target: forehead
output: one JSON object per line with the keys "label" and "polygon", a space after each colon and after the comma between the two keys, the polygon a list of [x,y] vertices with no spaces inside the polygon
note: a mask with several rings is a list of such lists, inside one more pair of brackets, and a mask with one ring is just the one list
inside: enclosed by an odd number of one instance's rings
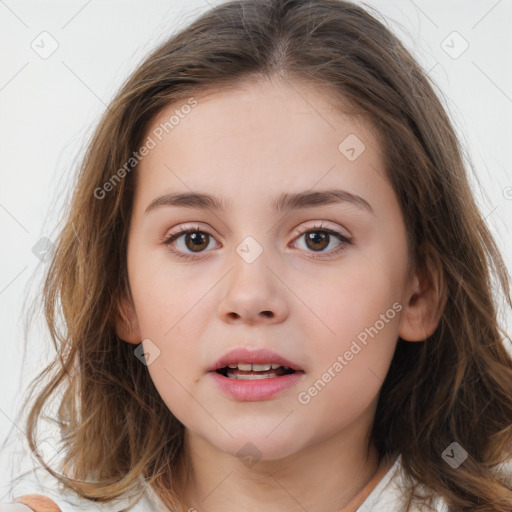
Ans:
{"label": "forehead", "polygon": [[255,141],[274,142],[273,147],[287,139],[275,139],[275,133],[278,128],[283,136],[289,138],[294,135],[311,135],[313,131],[321,135],[327,131],[335,132],[337,137],[343,135],[339,132],[341,123],[349,126],[365,137],[376,137],[376,131],[370,122],[361,114],[361,110],[352,104],[331,86],[294,81],[275,79],[259,79],[253,82],[246,80],[232,86],[181,97],[160,111],[148,126],[147,135],[158,132],[157,139],[167,139],[171,132],[180,132],[185,137],[192,135],[205,141],[228,136],[235,140],[249,135]]}
{"label": "forehead", "polygon": [[[353,189],[385,179],[381,151],[376,132],[371,124],[352,107],[327,88],[281,80],[277,81],[261,80],[254,82],[242,82],[235,87],[182,98],[163,109],[151,122],[146,133],[155,143],[154,147],[140,163],[138,184],[139,194],[150,195],[170,190],[202,189],[247,200],[258,192],[262,196],[269,196],[271,189],[291,191],[345,185]],[[236,193],[241,186],[248,193],[245,198]]]}

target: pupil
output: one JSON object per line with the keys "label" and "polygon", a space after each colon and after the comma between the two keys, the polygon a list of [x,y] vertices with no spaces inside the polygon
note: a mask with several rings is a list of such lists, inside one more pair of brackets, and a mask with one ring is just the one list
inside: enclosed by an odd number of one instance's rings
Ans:
{"label": "pupil", "polygon": [[319,247],[311,247],[309,248],[316,249],[321,249],[325,248],[328,244],[328,233],[325,233],[317,231],[315,232],[311,232],[306,238],[308,247],[309,246],[311,246],[309,242],[313,242],[315,244],[321,244],[321,246]]}
{"label": "pupil", "polygon": [[187,247],[192,250],[195,251],[199,250],[204,248],[203,245],[207,246],[209,244],[205,243],[206,239],[206,235],[205,233],[197,232],[193,232],[195,233],[190,233],[186,235],[186,242],[192,241],[193,243],[192,247],[187,243]]}

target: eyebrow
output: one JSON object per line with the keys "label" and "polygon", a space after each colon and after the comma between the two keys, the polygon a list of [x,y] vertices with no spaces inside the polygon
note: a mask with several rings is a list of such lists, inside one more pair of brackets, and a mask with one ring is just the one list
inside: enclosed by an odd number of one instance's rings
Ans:
{"label": "eyebrow", "polygon": [[[336,189],[331,190],[317,191],[307,191],[296,193],[284,193],[275,198],[271,202],[271,207],[277,213],[292,210],[309,208],[333,204],[346,203],[350,203],[375,215],[373,209],[369,203],[362,197],[344,190]],[[222,200],[208,193],[196,192],[188,192],[184,193],[171,193],[160,196],[154,199],[146,208],[145,215],[158,208],[166,206],[182,207],[218,211],[226,211],[229,205]]]}

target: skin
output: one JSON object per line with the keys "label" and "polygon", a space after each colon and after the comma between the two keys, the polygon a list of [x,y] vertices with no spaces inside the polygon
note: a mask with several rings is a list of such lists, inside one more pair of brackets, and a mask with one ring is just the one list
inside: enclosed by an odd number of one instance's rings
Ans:
{"label": "skin", "polygon": [[[388,370],[398,336],[410,341],[423,341],[438,324],[428,313],[432,305],[428,285],[416,270],[408,274],[408,252],[405,226],[397,200],[384,171],[382,155],[373,127],[360,117],[341,113],[326,90],[295,82],[268,80],[240,84],[237,88],[196,97],[198,105],[140,162],[128,243],[128,271],[133,303],[126,298],[119,307],[131,325],[117,320],[117,334],[132,345],[148,338],[161,352],[147,369],[163,401],[186,428],[186,452],[193,469],[184,504],[200,511],[334,511],[344,507],[374,474],[380,461],[369,437],[381,385]],[[226,396],[214,386],[206,369],[223,354],[236,346],[271,348],[306,370],[299,384],[268,400],[241,402]],[[279,213],[271,210],[271,199],[281,193],[339,188],[365,198],[374,214],[347,202]],[[346,352],[357,335],[371,326],[397,302],[403,307],[307,405],[298,402],[298,393],[307,389]],[[205,191],[222,199],[231,206],[224,212],[166,205],[144,214],[153,199],[168,192]],[[193,256],[192,261],[180,261],[162,241],[169,234],[198,224],[208,236],[202,253],[193,253],[194,245],[183,236],[174,243],[174,249]],[[336,254],[340,241],[333,235],[326,247],[306,245],[306,231],[316,232],[319,222],[353,241]],[[252,236],[264,251],[253,263],[246,263],[235,250],[246,236]],[[350,134],[355,134],[367,148],[352,162],[337,147]],[[260,459],[249,468],[236,454],[248,441],[257,447]],[[147,135],[168,119],[180,105],[173,104],[154,118]]]}

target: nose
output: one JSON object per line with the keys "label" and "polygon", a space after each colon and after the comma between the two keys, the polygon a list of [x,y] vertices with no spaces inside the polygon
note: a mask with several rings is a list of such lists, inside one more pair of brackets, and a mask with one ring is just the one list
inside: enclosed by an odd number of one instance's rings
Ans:
{"label": "nose", "polygon": [[275,271],[268,266],[264,258],[260,257],[250,264],[242,260],[236,262],[234,267],[227,277],[225,284],[225,292],[219,303],[218,312],[223,321],[230,323],[242,323],[250,325],[261,323],[273,324],[283,322],[289,313],[289,307],[286,296],[286,287],[277,276]]}

